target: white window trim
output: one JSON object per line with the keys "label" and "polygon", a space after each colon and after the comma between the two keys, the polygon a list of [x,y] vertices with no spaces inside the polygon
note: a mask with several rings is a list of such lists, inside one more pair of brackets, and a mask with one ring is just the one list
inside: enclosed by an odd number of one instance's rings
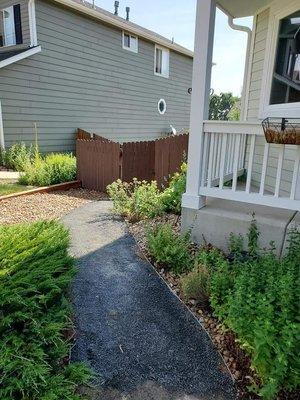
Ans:
{"label": "white window trim", "polygon": [[[38,45],[37,34],[36,21],[35,4],[35,0],[29,0],[28,5],[29,26],[30,34],[30,47],[33,47]],[[5,48],[17,46],[19,46],[15,44],[9,45],[4,44],[1,48]],[[5,8],[1,10],[1,15],[5,9]],[[21,18],[22,20],[22,16],[21,14]],[[19,2],[15,3],[18,4],[18,3]]]}
{"label": "white window trim", "polygon": [[[167,106],[166,102],[163,98],[159,100],[157,105],[158,111],[160,115],[164,115],[165,114],[167,110]],[[162,101],[164,104],[164,109],[165,110],[161,111],[159,106]]]}
{"label": "white window trim", "polygon": [[14,34],[14,43],[10,44],[6,44],[6,40],[5,39],[6,35],[5,31],[4,16],[5,11],[12,9],[14,16],[14,5],[13,5],[6,7],[1,10],[1,15],[3,27],[4,41],[4,45],[2,47],[8,48],[6,47],[12,47],[16,45],[16,39],[15,28],[15,24],[13,20]]}
{"label": "white window trim", "polygon": [[16,55],[2,61],[0,61],[0,69],[14,63],[33,55],[37,53],[41,52],[41,46],[37,46],[29,49],[28,50]]}
{"label": "white window trim", "polygon": [[[164,47],[157,45],[155,45],[154,54],[154,75],[166,78],[168,79],[170,76],[170,50]],[[168,53],[168,61],[169,59],[168,66],[168,72],[167,74],[159,73],[156,72],[156,50],[159,49]]]}
{"label": "white window trim", "polygon": [[35,0],[29,0],[28,5],[29,22],[30,34],[31,46],[37,46],[38,42],[37,37],[36,18],[35,7]]}
{"label": "white window trim", "polygon": [[[130,51],[134,53],[138,53],[139,43],[139,38],[135,35],[133,35],[128,32],[122,31],[122,48],[125,50]],[[131,38],[135,38],[136,40],[136,48],[128,47],[124,45],[124,38],[125,34],[130,36],[130,40]]]}
{"label": "white window trim", "polygon": [[289,4],[283,7],[282,1],[276,1],[271,5],[267,38],[266,45],[266,50],[263,73],[261,92],[261,98],[259,112],[259,118],[263,119],[267,117],[276,117],[295,118],[300,115],[300,102],[294,103],[270,105],[271,87],[272,89],[273,75],[277,51],[279,24],[281,19],[299,10],[299,1],[289,0]]}

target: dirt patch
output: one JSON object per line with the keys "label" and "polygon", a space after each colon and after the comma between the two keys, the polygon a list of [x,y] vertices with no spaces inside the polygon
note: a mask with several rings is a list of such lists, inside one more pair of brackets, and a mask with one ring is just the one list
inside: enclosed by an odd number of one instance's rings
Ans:
{"label": "dirt patch", "polygon": [[108,198],[105,194],[84,189],[69,189],[71,190],[51,193],[43,193],[4,200],[0,204],[0,224],[12,224],[24,222],[33,222],[39,220],[47,220],[59,218],[71,211],[71,210],[91,201],[98,201]]}

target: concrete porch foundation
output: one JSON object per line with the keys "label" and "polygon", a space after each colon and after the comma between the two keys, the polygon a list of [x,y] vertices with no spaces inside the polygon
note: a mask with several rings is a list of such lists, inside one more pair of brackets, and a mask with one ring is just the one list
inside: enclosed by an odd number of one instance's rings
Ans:
{"label": "concrete porch foundation", "polygon": [[191,229],[192,240],[199,244],[210,243],[227,252],[230,233],[241,234],[245,237],[245,242],[247,242],[246,238],[252,218],[252,213],[255,213],[255,218],[257,222],[260,233],[259,241],[262,248],[268,248],[271,241],[275,243],[279,257],[286,246],[287,232],[294,227],[300,227],[300,216],[298,212],[275,208],[213,198],[208,198],[206,206],[199,210],[194,210],[186,208],[182,208],[182,231],[186,232]]}

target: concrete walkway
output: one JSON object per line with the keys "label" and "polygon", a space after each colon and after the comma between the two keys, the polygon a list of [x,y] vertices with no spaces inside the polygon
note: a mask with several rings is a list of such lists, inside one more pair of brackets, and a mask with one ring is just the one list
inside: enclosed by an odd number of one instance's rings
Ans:
{"label": "concrete walkway", "polygon": [[160,278],[149,263],[140,259],[136,254],[135,240],[127,233],[125,223],[110,212],[111,203],[106,201],[91,203],[73,211],[62,220],[70,228],[72,236],[72,254],[78,258],[79,270],[72,292],[76,315],[77,339],[72,356],[73,360],[86,362],[97,374],[96,383],[98,388],[91,391],[92,399],[111,400],[162,400],[235,399],[235,391],[230,375],[206,333],[191,314]]}
{"label": "concrete walkway", "polygon": [[0,169],[0,181],[3,182],[7,181],[8,182],[14,182],[18,181],[19,177],[20,177],[20,173],[19,172],[11,171],[1,171]]}

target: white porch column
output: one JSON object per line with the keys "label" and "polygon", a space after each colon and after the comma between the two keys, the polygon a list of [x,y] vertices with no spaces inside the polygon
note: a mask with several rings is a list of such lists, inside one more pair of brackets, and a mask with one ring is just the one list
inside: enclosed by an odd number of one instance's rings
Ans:
{"label": "white porch column", "polygon": [[190,124],[189,145],[187,183],[186,192],[183,197],[183,207],[194,209],[199,209],[205,206],[205,197],[199,195],[199,191],[201,175],[201,157],[203,142],[203,121],[208,119],[209,111],[209,100],[211,84],[211,77],[213,48],[216,5],[215,0],[197,0],[197,13],[196,18],[195,41],[192,90]]}

